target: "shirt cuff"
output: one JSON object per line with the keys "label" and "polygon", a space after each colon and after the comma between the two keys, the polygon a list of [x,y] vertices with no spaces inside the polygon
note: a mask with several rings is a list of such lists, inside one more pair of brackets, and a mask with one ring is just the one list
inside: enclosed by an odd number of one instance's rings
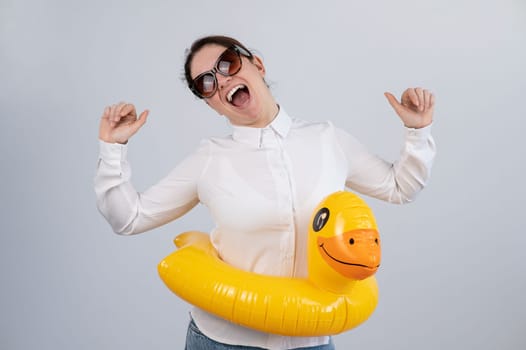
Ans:
{"label": "shirt cuff", "polygon": [[118,161],[122,161],[126,160],[127,156],[127,145],[123,144],[115,143],[108,143],[99,139],[99,158],[108,161],[116,160]]}
{"label": "shirt cuff", "polygon": [[411,128],[405,127],[407,137],[413,139],[417,140],[420,139],[426,139],[431,136],[431,131],[432,125],[433,123],[430,124],[424,127],[416,129],[417,128]]}

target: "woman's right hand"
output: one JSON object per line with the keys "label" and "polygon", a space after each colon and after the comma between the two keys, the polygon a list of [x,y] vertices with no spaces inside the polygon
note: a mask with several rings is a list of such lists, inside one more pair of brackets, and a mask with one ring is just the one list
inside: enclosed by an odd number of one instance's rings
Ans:
{"label": "woman's right hand", "polygon": [[128,139],[132,136],[143,126],[147,119],[149,112],[148,110],[143,111],[137,119],[137,113],[134,105],[128,103],[122,102],[118,104],[106,107],[100,121],[99,134],[99,138],[103,141],[110,143],[119,143],[123,144],[127,143]]}

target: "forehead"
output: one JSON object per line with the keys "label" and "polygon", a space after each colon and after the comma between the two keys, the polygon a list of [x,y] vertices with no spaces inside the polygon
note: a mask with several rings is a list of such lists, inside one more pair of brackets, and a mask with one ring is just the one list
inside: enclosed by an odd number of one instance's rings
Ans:
{"label": "forehead", "polygon": [[194,78],[201,73],[212,69],[219,56],[225,51],[226,47],[216,44],[207,44],[195,53],[191,64],[190,71],[192,78]]}

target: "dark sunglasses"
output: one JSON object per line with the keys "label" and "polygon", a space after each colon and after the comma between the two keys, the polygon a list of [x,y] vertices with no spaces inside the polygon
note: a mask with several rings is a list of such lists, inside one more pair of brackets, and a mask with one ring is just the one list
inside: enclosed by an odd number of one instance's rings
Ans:
{"label": "dark sunglasses", "polygon": [[237,45],[233,45],[225,50],[218,58],[213,69],[199,74],[192,82],[190,89],[198,98],[210,98],[216,93],[218,86],[216,75],[218,73],[224,76],[232,76],[238,73],[242,66],[242,62],[241,55],[252,59],[252,54],[243,48]]}

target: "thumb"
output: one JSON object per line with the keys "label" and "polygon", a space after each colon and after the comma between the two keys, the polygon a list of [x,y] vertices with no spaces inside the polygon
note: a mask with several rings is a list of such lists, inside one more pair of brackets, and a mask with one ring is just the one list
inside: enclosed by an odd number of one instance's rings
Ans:
{"label": "thumb", "polygon": [[385,92],[384,95],[385,96],[392,107],[397,113],[398,114],[402,113],[404,109],[404,106],[400,103],[398,101],[395,96],[388,92]]}
{"label": "thumb", "polygon": [[137,120],[131,125],[133,132],[134,133],[135,133],[146,123],[148,115],[149,115],[149,110],[146,110],[142,112]]}

